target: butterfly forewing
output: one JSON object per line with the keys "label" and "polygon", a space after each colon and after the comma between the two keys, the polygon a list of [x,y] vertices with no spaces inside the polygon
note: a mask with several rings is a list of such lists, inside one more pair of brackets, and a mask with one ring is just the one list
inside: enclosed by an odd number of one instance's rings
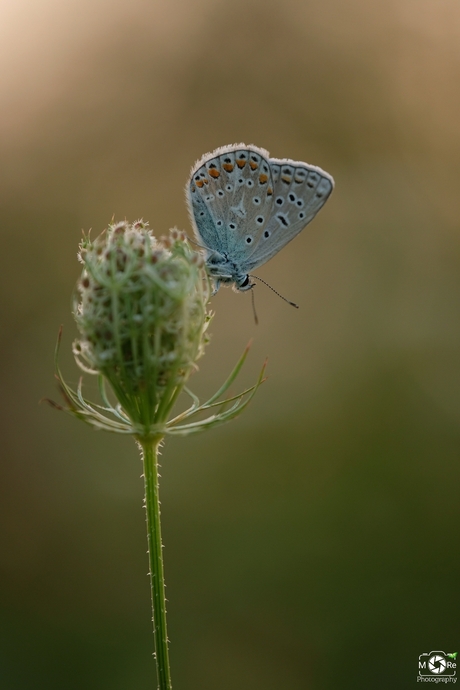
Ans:
{"label": "butterfly forewing", "polygon": [[273,182],[267,152],[254,146],[237,145],[216,150],[213,157],[205,156],[193,167],[189,188],[189,198],[191,202],[198,238],[205,246],[218,252],[228,254],[237,263],[243,262],[247,253],[256,242],[261,228],[269,221],[273,204]]}

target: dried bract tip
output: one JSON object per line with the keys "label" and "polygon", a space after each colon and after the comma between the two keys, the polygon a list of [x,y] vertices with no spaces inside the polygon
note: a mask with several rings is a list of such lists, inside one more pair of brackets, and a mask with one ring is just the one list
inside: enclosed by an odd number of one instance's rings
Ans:
{"label": "dried bract tip", "polygon": [[134,223],[133,224],[133,229],[138,230],[147,229],[149,224],[145,221],[142,219],[140,219]]}

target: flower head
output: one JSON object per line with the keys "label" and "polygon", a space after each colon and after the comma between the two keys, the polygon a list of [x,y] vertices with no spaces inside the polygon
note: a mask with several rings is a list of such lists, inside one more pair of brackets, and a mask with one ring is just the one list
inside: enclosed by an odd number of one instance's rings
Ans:
{"label": "flower head", "polygon": [[[203,352],[208,339],[206,332],[211,315],[207,310],[210,290],[202,256],[192,250],[183,233],[175,229],[170,231],[169,236],[157,239],[143,220],[132,224],[125,222],[111,224],[95,241],[85,235],[79,247],[79,258],[84,268],[77,285],[74,313],[80,336],[74,343],[74,353],[79,366],[86,372],[98,375],[103,406],[91,404],[82,396],[81,383],[77,391],[73,391],[63,379],[56,361],[57,375],[70,412],[99,428],[133,434],[139,438],[168,433],[189,433],[230,419],[241,411],[260,383],[223,403],[217,400],[230,386],[243,364],[245,353],[222,388],[203,405],[186,389],[193,400],[192,407],[168,422],[168,416]],[[222,407],[220,412],[204,420],[183,424],[191,417],[216,406]],[[107,381],[119,403],[115,408],[109,401],[105,387]],[[235,402],[229,409],[224,409],[230,401]]]}
{"label": "flower head", "polygon": [[85,236],[81,244],[79,256],[84,268],[78,284],[74,313],[81,338],[73,345],[78,362],[106,378],[132,422],[148,426],[162,419],[177,388],[182,388],[203,352],[206,341],[206,331],[209,320],[206,307],[209,296],[208,284],[201,256],[192,251],[183,233],[173,229],[168,237],[157,240],[142,220],[132,224],[125,222],[114,224],[93,241]]}

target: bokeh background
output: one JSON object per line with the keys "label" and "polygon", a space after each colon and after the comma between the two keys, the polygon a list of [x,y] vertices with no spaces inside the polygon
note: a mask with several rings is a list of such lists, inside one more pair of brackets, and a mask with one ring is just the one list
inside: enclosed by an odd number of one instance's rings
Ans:
{"label": "bokeh background", "polygon": [[0,658],[0,690],[145,690],[155,687],[140,459],[132,441],[96,432],[38,402],[42,396],[58,397],[53,378],[53,352],[59,324],[65,324],[61,366],[70,382],[79,378],[70,350],[75,333],[70,299],[80,269],[75,257],[82,228],[98,234],[112,218],[147,219],[160,235],[173,225],[190,230],[183,193],[190,167],[204,152],[238,140],[268,148],[273,156],[306,160],[333,173],[337,189],[312,225],[257,274],[302,307],[296,312],[260,284],[255,290],[260,326],[254,325],[249,295],[222,289],[213,301],[212,341],[192,386],[201,395],[215,391],[252,336],[254,344],[240,385],[253,380],[267,354],[270,378],[241,419],[202,436],[167,441],[162,458],[162,500],[173,686],[177,690],[322,690],[414,687],[421,652],[458,650],[460,387],[459,351],[460,7],[458,0],[282,0],[133,0],[115,3],[110,0],[3,0],[0,5],[0,123],[1,269]]}

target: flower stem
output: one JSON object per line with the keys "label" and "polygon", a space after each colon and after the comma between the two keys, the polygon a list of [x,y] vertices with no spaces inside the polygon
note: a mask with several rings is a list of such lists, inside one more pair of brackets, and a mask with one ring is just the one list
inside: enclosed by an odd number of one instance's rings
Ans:
{"label": "flower stem", "polygon": [[151,589],[154,631],[155,655],[158,683],[158,690],[171,690],[171,682],[168,647],[163,559],[162,554],[158,469],[158,452],[162,437],[157,437],[139,440],[143,454],[145,501]]}

